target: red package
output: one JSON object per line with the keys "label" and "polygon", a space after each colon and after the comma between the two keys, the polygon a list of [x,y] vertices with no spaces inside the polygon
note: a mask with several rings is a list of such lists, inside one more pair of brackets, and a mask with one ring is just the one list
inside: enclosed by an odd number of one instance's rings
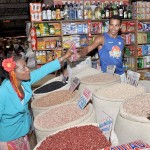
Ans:
{"label": "red package", "polygon": [[32,50],[37,50],[37,43],[36,32],[36,28],[34,27],[32,27],[30,31],[31,41]]}
{"label": "red package", "polygon": [[146,143],[140,140],[139,141],[129,142],[131,143],[123,144],[118,146],[110,147],[102,149],[103,150],[150,150],[150,145],[149,145]]}

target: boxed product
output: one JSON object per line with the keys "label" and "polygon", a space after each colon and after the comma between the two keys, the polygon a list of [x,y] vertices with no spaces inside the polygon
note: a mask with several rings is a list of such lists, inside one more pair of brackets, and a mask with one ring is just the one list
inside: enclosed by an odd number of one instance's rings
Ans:
{"label": "boxed product", "polygon": [[64,50],[65,49],[71,48],[70,47],[72,44],[72,36],[64,36],[62,40]]}
{"label": "boxed product", "polygon": [[118,146],[110,147],[102,149],[100,150],[150,150],[150,145],[149,145],[146,143],[140,140],[139,141],[129,142],[131,143],[123,144]]}

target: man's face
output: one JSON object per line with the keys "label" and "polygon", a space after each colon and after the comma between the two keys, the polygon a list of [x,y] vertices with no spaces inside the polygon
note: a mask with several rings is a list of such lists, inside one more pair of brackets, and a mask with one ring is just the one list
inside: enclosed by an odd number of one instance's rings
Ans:
{"label": "man's face", "polygon": [[120,21],[116,19],[111,19],[109,23],[109,33],[113,36],[117,35],[121,27]]}

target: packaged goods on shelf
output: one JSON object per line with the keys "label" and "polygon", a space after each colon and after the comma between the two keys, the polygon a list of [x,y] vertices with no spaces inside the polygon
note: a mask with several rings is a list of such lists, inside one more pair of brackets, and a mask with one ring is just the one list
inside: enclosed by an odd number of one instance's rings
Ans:
{"label": "packaged goods on shelf", "polygon": [[136,43],[135,42],[135,35],[132,33],[128,33],[126,34],[122,34],[120,35],[124,38],[126,46],[127,45]]}
{"label": "packaged goods on shelf", "polygon": [[137,40],[138,44],[146,44],[147,42],[147,33],[138,33],[137,36]]}
{"label": "packaged goods on shelf", "polygon": [[80,35],[80,44],[81,48],[83,46],[88,46],[88,42],[89,43],[87,35]]}
{"label": "packaged goods on shelf", "polygon": [[63,48],[66,49],[70,48],[70,47],[72,44],[73,42],[77,48],[80,47],[80,35],[73,35],[71,36],[64,36],[63,39]]}
{"label": "packaged goods on shelf", "polygon": [[102,22],[91,22],[91,33],[93,34],[102,33]]}
{"label": "packaged goods on shelf", "polygon": [[135,30],[135,22],[131,21],[126,21],[122,22],[122,26],[121,24],[122,28],[121,26],[121,32],[134,32]]}
{"label": "packaged goods on shelf", "polygon": [[144,1],[135,1],[137,2],[132,2],[132,5],[134,9],[133,10],[133,19],[150,19],[150,2],[146,1],[148,2]]}
{"label": "packaged goods on shelf", "polygon": [[136,47],[133,45],[127,45],[129,46],[125,46],[124,51],[124,56],[134,56]]}
{"label": "packaged goods on shelf", "polygon": [[52,61],[53,59],[54,51],[47,51],[47,58],[46,58],[48,62]]}
{"label": "packaged goods on shelf", "polygon": [[60,23],[55,23],[53,24],[55,31],[55,35],[61,35],[61,27]]}
{"label": "packaged goods on shelf", "polygon": [[85,23],[63,23],[62,28],[62,32],[64,35],[69,34],[87,34],[87,24]]}
{"label": "packaged goods on shelf", "polygon": [[44,51],[37,51],[36,53],[37,63],[46,63],[47,62],[46,59],[46,52]]}
{"label": "packaged goods on shelf", "polygon": [[30,15],[31,21],[35,22],[38,21],[42,21],[42,16],[41,18],[42,14],[41,12],[42,10],[41,3],[30,3]]}
{"label": "packaged goods on shelf", "polygon": [[138,30],[141,31],[150,31],[150,23],[146,22],[138,22]]}
{"label": "packaged goods on shelf", "polygon": [[57,59],[61,57],[62,55],[62,50],[60,49],[58,49],[54,51],[54,59]]}

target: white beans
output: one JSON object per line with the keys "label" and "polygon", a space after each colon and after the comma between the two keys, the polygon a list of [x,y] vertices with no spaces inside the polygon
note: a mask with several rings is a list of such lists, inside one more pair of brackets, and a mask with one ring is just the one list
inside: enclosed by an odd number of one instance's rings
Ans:
{"label": "white beans", "polygon": [[120,79],[119,75],[114,75],[105,73],[101,73],[99,74],[93,75],[82,78],[81,81],[86,82],[91,82],[89,83],[93,82],[95,83],[98,82],[102,82],[102,83],[106,82],[106,83],[115,81]]}
{"label": "white beans", "polygon": [[145,92],[145,88],[141,86],[136,87],[126,83],[119,83],[115,84],[109,87],[105,87],[101,89],[98,89],[95,94],[98,96],[100,96],[111,99],[125,99],[129,98],[134,97],[137,95],[141,94]]}
{"label": "white beans", "polygon": [[40,98],[34,102],[33,102],[35,106],[44,107],[48,107],[63,103],[69,100],[75,96],[77,92],[76,91],[72,93],[71,91],[67,90],[59,90],[61,91],[56,91],[49,94],[41,98]]}
{"label": "white beans", "polygon": [[48,129],[60,126],[65,124],[76,120],[82,117],[87,114],[88,110],[89,110],[89,106],[88,106],[83,110],[81,110],[77,104],[67,104],[69,105],[64,105],[57,108],[52,109],[46,112],[39,116],[38,115],[36,119],[35,120],[36,124],[41,127],[44,128]]}
{"label": "white beans", "polygon": [[143,95],[139,95],[132,99],[128,100],[126,100],[123,106],[124,111],[131,114],[142,117],[145,117],[150,116],[150,94],[141,94]]}

